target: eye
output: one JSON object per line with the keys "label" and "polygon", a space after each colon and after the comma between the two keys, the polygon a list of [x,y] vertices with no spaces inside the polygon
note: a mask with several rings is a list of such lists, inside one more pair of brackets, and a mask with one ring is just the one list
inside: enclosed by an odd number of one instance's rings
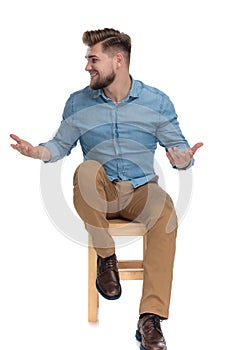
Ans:
{"label": "eye", "polygon": [[92,58],[92,63],[96,63],[98,60],[96,58]]}

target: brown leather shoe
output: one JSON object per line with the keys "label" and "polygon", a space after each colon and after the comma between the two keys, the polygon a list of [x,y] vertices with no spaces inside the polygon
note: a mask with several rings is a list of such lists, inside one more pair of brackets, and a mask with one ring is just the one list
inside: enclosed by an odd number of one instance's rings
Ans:
{"label": "brown leather shoe", "polygon": [[146,315],[139,319],[138,324],[138,328],[136,332],[136,339],[141,342],[140,350],[167,350],[165,339],[164,339],[160,324],[160,319],[157,315],[151,314],[144,314]]}
{"label": "brown leather shoe", "polygon": [[115,254],[112,255],[112,256],[105,258],[98,256],[97,263],[97,273],[96,286],[99,293],[105,298],[109,300],[113,300],[118,299],[121,295],[121,287],[119,279],[118,266],[118,264],[117,259]]}

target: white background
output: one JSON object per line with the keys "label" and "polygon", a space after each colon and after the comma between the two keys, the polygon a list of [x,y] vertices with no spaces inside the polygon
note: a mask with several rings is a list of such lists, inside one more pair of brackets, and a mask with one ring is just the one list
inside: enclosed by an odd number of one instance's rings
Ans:
{"label": "white background", "polygon": [[[162,324],[169,350],[175,349],[184,350],[232,348],[231,334],[232,330],[232,201],[231,161],[232,125],[232,31],[232,5],[230,1],[144,0],[144,2],[91,0],[82,4],[76,0],[57,1],[10,0],[1,2],[0,13],[1,55],[0,75],[1,93],[1,148],[1,234],[0,251],[0,346],[2,350],[22,349],[26,350],[123,349],[139,349],[134,337],[141,291],[141,282],[122,282],[123,294],[120,300],[111,302],[100,299],[100,321],[96,326],[87,323],[87,249],[65,237],[51,220],[42,201],[40,183],[41,162],[21,156],[11,149],[9,134],[14,133],[34,144],[48,140],[58,127],[65,102],[71,93],[89,84],[89,75],[84,71],[86,50],[80,38],[85,30],[112,27],[128,33],[133,42],[131,72],[135,79],[139,79],[164,91],[174,102],[182,130],[191,145],[201,140],[205,144],[196,154],[196,163],[192,170],[193,179],[191,200],[180,224],[170,314],[170,319]],[[82,159],[78,147],[64,162],[61,182],[66,200],[72,212],[72,178],[74,169]],[[176,201],[177,194],[177,173],[169,166],[163,151],[158,150],[157,160],[166,180],[166,188]],[[119,257],[126,249],[126,256],[135,247],[120,248]]]}

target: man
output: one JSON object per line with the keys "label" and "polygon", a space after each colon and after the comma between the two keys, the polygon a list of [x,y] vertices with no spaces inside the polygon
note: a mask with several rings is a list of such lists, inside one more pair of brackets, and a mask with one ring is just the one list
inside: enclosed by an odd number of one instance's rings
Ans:
{"label": "man", "polygon": [[18,143],[10,145],[24,155],[48,162],[54,162],[69,154],[79,140],[84,156],[84,162],[77,167],[74,176],[74,205],[87,230],[91,235],[98,258],[96,287],[100,294],[107,299],[112,300],[120,298],[121,292],[114,241],[108,231],[108,219],[119,217],[145,224],[148,244],[144,264],[144,275],[142,297],[140,302],[138,327],[135,336],[141,343],[141,350],[166,350],[166,344],[159,321],[168,319],[177,228],[177,220],[172,200],[169,196],[158,184],[158,178],[153,168],[154,154],[158,143],[165,148],[168,159],[174,168],[184,170],[193,165],[193,155],[203,143],[197,143],[191,148],[181,132],[173,105],[168,97],[162,92],[139,81],[133,79],[129,73],[131,46],[131,40],[129,36],[116,30],[106,28],[102,30],[87,31],[83,35],[83,42],[87,47],[86,57],[87,61],[86,70],[90,75],[90,86],[72,94],[65,105],[62,122],[56,134],[52,140],[35,147],[15,135],[10,136]]}

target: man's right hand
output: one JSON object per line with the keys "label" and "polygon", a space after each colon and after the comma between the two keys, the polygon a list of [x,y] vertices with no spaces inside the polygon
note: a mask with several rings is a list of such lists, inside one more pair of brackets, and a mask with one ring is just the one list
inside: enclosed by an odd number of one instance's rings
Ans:
{"label": "man's right hand", "polygon": [[50,152],[46,147],[42,146],[35,146],[35,147],[28,142],[24,140],[23,140],[16,135],[12,134],[10,134],[10,136],[15,142],[16,140],[16,144],[11,144],[11,147],[19,152],[23,155],[36,159],[40,159],[46,161],[50,160],[51,156]]}

